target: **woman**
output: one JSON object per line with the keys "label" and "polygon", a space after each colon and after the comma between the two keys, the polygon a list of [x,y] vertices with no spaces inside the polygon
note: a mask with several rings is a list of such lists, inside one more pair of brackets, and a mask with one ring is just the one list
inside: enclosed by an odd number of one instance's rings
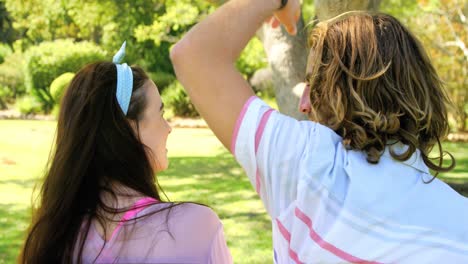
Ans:
{"label": "woman", "polygon": [[112,62],[101,62],[87,65],[76,74],[62,100],[53,155],[41,191],[40,203],[33,215],[33,220],[20,258],[22,263],[196,263],[231,263],[231,257],[224,238],[222,225],[216,214],[208,207],[190,203],[176,203],[164,202],[160,196],[160,191],[155,183],[155,174],[168,168],[166,142],[171,129],[164,117],[164,106],[156,86],[140,67],[118,64],[124,54],[125,43]]}
{"label": "woman", "polygon": [[272,220],[274,255],[275,263],[468,263],[468,201],[444,183],[431,175],[429,169],[439,172],[449,171],[455,165],[442,166],[442,156],[435,162],[428,158],[431,149],[447,134],[448,126],[446,104],[448,100],[443,85],[419,42],[399,21],[389,15],[353,12],[319,24],[311,31],[306,86],[300,110],[309,115],[310,121],[298,121],[276,112],[254,95],[251,88],[235,67],[235,61],[249,40],[265,20],[272,15],[283,24],[289,33],[296,34],[295,23],[300,13],[299,0],[231,0],[198,24],[172,49],[171,56],[178,78],[186,89],[194,104],[219,139],[233,154],[245,170]]}

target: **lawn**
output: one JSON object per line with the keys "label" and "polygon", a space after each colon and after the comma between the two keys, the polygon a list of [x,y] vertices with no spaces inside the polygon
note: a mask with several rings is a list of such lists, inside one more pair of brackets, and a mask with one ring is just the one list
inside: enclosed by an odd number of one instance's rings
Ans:
{"label": "lawn", "polygon": [[[239,166],[208,129],[183,129],[175,128],[169,138],[168,146],[170,159],[170,168],[158,176],[159,182],[170,199],[176,201],[195,201],[210,205],[219,215],[224,225],[229,247],[236,263],[272,263],[271,244],[271,224],[256,194]],[[55,130],[55,122],[41,121],[14,121],[0,120],[0,263],[11,263],[15,261],[30,217],[29,207],[32,189],[41,177]],[[454,182],[462,182],[468,180],[468,162],[467,143],[444,143],[445,147],[457,158],[457,168],[452,172],[440,176]]]}
{"label": "lawn", "polygon": [[[170,199],[174,201],[195,201],[209,205],[218,213],[225,227],[225,234],[232,254],[237,263],[272,263],[271,224],[260,201],[240,167],[208,129],[181,129],[175,128],[171,134],[168,141],[170,168],[158,176],[159,182]],[[43,169],[48,157],[49,149],[55,133],[55,122],[39,121],[14,121],[0,120],[0,263],[14,263],[30,217],[29,205],[31,201],[31,192],[38,180],[42,175]]]}

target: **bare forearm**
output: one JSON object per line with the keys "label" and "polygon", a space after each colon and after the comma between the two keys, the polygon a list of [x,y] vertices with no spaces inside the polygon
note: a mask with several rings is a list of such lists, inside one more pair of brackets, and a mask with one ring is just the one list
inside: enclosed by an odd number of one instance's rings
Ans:
{"label": "bare forearm", "polygon": [[[184,38],[178,42],[171,52],[171,57],[178,80],[183,84],[196,108],[206,121],[215,134],[226,147],[230,145],[236,120],[244,104],[253,93],[252,89],[239,72],[234,68],[234,63],[242,50],[253,36],[262,23],[278,9],[281,0],[231,0],[190,30]],[[287,6],[279,15],[283,15],[288,23],[294,26],[293,12],[299,7],[298,0],[290,0],[294,5]]]}

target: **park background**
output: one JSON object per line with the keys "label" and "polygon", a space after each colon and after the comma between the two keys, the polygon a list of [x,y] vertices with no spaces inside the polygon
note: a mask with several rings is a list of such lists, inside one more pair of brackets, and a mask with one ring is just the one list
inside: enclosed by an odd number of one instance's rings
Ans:
{"label": "park background", "polygon": [[[156,176],[170,200],[200,202],[211,206],[219,215],[224,225],[227,241],[236,263],[272,263],[271,225],[263,207],[241,168],[201,120],[175,77],[169,58],[169,50],[192,26],[214,10],[219,1],[189,0],[145,0],[123,1],[102,0],[98,1],[71,0],[0,0],[0,253],[0,263],[15,263],[30,219],[32,194],[35,186],[40,185],[54,137],[60,98],[74,74],[86,63],[101,60],[110,60],[123,41],[127,41],[127,63],[141,65],[156,83],[169,110],[166,116],[175,127],[168,140],[170,168]],[[381,0],[379,10],[394,15],[410,28],[422,41],[443,81],[454,104],[450,109],[451,134],[443,144],[457,159],[457,167],[452,171],[438,176],[467,196],[468,170],[467,132],[468,48],[468,1],[462,0]],[[275,55],[268,51],[262,38],[253,38],[237,62],[237,67],[252,84],[257,94],[276,108],[275,87],[282,84],[272,78],[271,64]],[[302,6],[305,31],[311,28],[318,12],[317,3],[323,1],[304,0]]]}

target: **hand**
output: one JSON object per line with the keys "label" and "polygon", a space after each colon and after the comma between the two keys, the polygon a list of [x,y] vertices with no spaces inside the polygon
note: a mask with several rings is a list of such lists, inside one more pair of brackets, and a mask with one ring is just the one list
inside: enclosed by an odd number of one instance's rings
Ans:
{"label": "hand", "polygon": [[276,11],[272,17],[267,20],[267,24],[268,23],[274,28],[276,28],[282,24],[283,24],[287,32],[291,35],[295,35],[297,32],[297,22],[300,16],[301,8],[299,0],[289,0],[285,7],[280,10]]}

